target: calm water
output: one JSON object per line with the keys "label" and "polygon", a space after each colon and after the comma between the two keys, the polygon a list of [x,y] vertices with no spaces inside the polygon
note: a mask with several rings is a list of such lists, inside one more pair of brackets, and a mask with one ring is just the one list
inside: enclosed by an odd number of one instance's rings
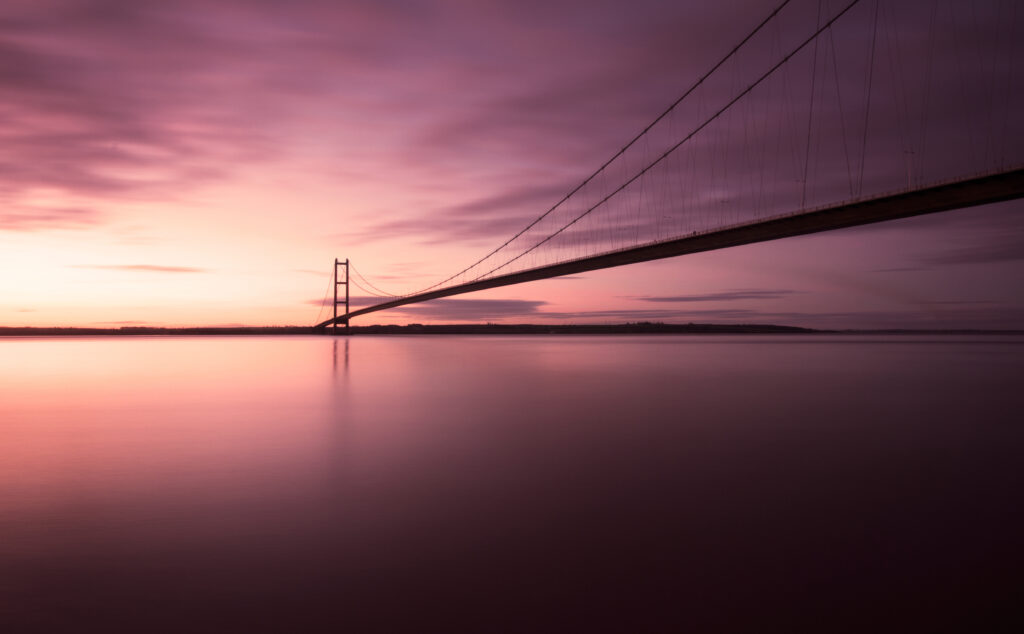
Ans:
{"label": "calm water", "polygon": [[810,336],[406,337],[316,337],[0,339],[0,622],[2,631],[472,631],[767,631],[806,626],[823,631],[911,630],[966,624],[986,631],[986,622],[1011,613],[1021,596],[1024,470],[1024,338]]}

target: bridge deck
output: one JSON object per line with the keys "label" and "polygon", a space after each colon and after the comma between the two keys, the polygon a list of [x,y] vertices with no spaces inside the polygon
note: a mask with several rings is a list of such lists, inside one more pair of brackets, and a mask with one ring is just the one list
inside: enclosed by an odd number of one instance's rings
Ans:
{"label": "bridge deck", "polygon": [[[979,176],[917,190],[876,197],[725,228],[716,231],[677,238],[516,272],[399,298],[350,312],[348,318],[419,302],[498,287],[589,271],[819,232],[1003,201],[1024,197],[1024,167],[999,173]],[[314,326],[319,328],[331,325],[336,320],[330,319]],[[345,323],[346,316],[338,316],[337,323]]]}

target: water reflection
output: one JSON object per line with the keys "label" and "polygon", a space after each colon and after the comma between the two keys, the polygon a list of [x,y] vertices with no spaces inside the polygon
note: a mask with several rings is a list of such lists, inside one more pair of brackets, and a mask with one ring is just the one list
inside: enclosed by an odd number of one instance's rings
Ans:
{"label": "water reflection", "polygon": [[[332,344],[332,367],[335,377],[337,376],[338,364],[338,339],[333,337]],[[346,336],[343,343],[343,367],[346,378],[347,377],[349,362],[349,345],[350,339]]]}
{"label": "water reflection", "polygon": [[[331,465],[333,486],[339,490],[347,486],[347,481],[351,476],[349,468],[355,437],[352,423],[351,396],[349,378],[349,357],[350,337],[345,337],[340,343],[338,337],[332,337],[331,345],[332,363],[332,378],[330,390],[330,402],[328,406],[328,428],[326,435],[329,440],[325,445],[331,448]],[[342,367],[340,375],[338,367],[339,356],[342,356]]]}
{"label": "water reflection", "polygon": [[954,619],[983,604],[992,612],[1020,563],[1012,554],[1024,522],[1011,504],[1024,480],[1019,460],[1024,444],[1017,415],[1024,401],[1017,384],[1024,368],[1019,341],[994,346],[991,339],[932,344],[818,339],[643,337],[361,337],[357,339],[295,338],[103,339],[0,341],[0,620],[9,630],[72,631],[86,623],[149,631],[272,631],[345,626],[356,631],[404,631],[423,626],[528,632],[552,622],[561,632],[611,627],[625,631],[654,630],[666,625],[718,631],[738,624],[814,622],[829,630],[870,626],[874,618]]}

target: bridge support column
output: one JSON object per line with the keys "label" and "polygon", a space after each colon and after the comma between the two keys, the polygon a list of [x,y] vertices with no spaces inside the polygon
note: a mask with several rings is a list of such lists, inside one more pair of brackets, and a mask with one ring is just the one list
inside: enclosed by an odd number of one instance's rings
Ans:
{"label": "bridge support column", "polygon": [[[336,258],[334,264],[334,306],[332,326],[334,336],[338,334],[337,330],[338,306],[340,303],[344,303],[345,309],[345,335],[349,335],[349,260],[347,259],[343,262]],[[345,289],[344,298],[343,302],[338,300],[338,286],[344,285]],[[340,266],[344,266],[345,274],[343,281],[339,280],[338,270]]]}

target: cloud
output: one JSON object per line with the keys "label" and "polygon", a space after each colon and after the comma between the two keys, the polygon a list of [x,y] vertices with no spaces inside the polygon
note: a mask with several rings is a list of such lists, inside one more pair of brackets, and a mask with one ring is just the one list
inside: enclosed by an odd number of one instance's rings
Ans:
{"label": "cloud", "polygon": [[947,301],[926,301],[921,303],[928,305],[943,306],[959,306],[982,305],[991,305],[996,304],[996,302],[987,300],[964,300],[960,301],[952,300]]}
{"label": "cloud", "polygon": [[958,223],[949,223],[946,235],[939,236],[931,250],[924,250],[915,255],[915,260],[927,266],[939,266],[965,264],[999,264],[1024,260],[1024,201],[1013,204],[976,209],[972,215],[966,212],[958,218]]}
{"label": "cloud", "polygon": [[[398,314],[410,320],[453,321],[484,321],[494,319],[540,316],[539,309],[547,303],[543,301],[512,299],[464,299],[442,298],[416,304],[411,304],[386,310],[387,314]],[[385,302],[387,298],[356,296],[350,298],[350,307],[359,308]],[[323,303],[319,299],[306,301],[310,305],[320,307]],[[331,297],[324,305],[329,308]]]}
{"label": "cloud", "polygon": [[89,228],[100,223],[102,216],[97,210],[82,208],[36,208],[14,207],[14,211],[0,212],[0,230],[27,232],[57,229],[68,229],[72,230]]}
{"label": "cloud", "polygon": [[410,318],[435,320],[480,321],[491,319],[518,318],[539,315],[538,309],[548,302],[541,301],[510,299],[457,299],[443,298],[422,303],[402,306],[387,312],[398,312]]}
{"label": "cloud", "polygon": [[669,303],[733,301],[746,300],[783,299],[799,292],[791,290],[735,290],[697,295],[675,296],[656,296],[636,297],[637,300],[649,302],[660,302]]}
{"label": "cloud", "polygon": [[690,310],[658,309],[614,309],[610,310],[563,312],[557,311],[544,311],[537,316],[546,318],[571,321],[579,320],[611,322],[640,320],[647,321],[689,321],[705,319],[734,321],[741,320],[745,323],[765,323],[756,319],[765,319],[770,313],[762,313],[754,310],[744,309]]}
{"label": "cloud", "polygon": [[986,244],[979,244],[952,249],[941,253],[920,256],[922,262],[933,265],[990,264],[1024,260],[1024,233],[1013,240],[1006,240],[1006,236],[997,238]]}
{"label": "cloud", "polygon": [[[187,0],[173,5],[147,0],[127,2],[86,0],[71,6],[50,6],[46,3],[7,2],[0,11],[0,86],[4,95],[4,116],[0,121],[0,194],[18,196],[39,188],[92,197],[166,197],[180,194],[182,190],[226,177],[238,164],[277,158],[281,155],[283,128],[276,122],[287,121],[317,84],[313,79],[300,86],[293,78],[289,91],[267,89],[302,74],[293,72],[316,47],[299,36],[301,29],[275,28],[277,17],[271,7],[224,2],[215,9]],[[358,24],[356,10],[348,16]]]}
{"label": "cloud", "polygon": [[115,321],[100,321],[90,322],[91,325],[116,326],[140,326],[147,325],[151,322],[136,320],[117,320]]}
{"label": "cloud", "polygon": [[472,199],[462,203],[433,209],[416,216],[391,219],[365,225],[361,230],[348,236],[364,240],[377,240],[411,236],[426,244],[436,244],[444,242],[476,240],[486,238],[496,239],[514,234],[565,195],[567,191],[565,184],[544,184],[513,188],[494,195]]}
{"label": "cloud", "polygon": [[71,265],[71,268],[76,268],[104,270],[168,273],[204,273],[210,270],[196,267],[180,266],[150,265],[144,264],[132,264],[130,265]]}
{"label": "cloud", "polygon": [[[569,5],[557,9],[528,3],[513,8],[490,4],[478,7],[452,1],[383,3],[355,0],[342,5],[298,0],[285,8],[269,2],[182,2],[85,0],[71,7],[11,0],[0,11],[0,85],[4,92],[5,115],[0,125],[0,191],[16,195],[43,186],[81,195],[108,197],[173,195],[229,176],[238,165],[279,158],[293,150],[292,139],[322,140],[339,147],[339,170],[360,164],[373,173],[383,164],[413,173],[453,175],[484,165],[477,150],[506,154],[513,163],[537,149],[532,165],[550,155],[552,166],[563,162],[565,138],[592,138],[597,130],[617,142],[622,135],[613,123],[626,102],[639,120],[677,89],[662,80],[655,65],[642,66],[646,86],[660,86],[662,95],[636,89],[636,56],[672,69],[662,48],[679,46],[662,6],[658,20],[645,11],[623,13],[613,6]],[[593,23],[603,21],[601,29],[649,34],[653,24],[664,36],[642,48],[592,31]],[[574,143],[573,160],[591,155],[592,142]],[[508,78],[526,73],[535,81],[511,83]],[[547,182],[562,189],[568,181],[560,176]],[[551,136],[545,122],[561,128],[559,137]]]}

